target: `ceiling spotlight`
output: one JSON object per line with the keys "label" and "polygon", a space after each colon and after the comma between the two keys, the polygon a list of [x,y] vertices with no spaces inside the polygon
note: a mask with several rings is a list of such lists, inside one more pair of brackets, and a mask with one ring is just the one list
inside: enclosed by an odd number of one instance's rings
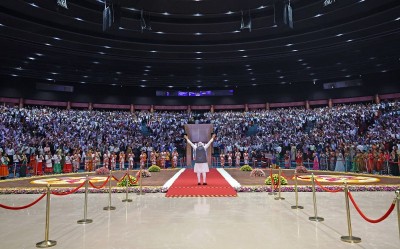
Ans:
{"label": "ceiling spotlight", "polygon": [[225,14],[229,15],[235,13],[231,11],[229,11],[225,13]]}
{"label": "ceiling spotlight", "polygon": [[295,45],[290,43],[288,44],[284,45],[288,47]]}
{"label": "ceiling spotlight", "polygon": [[34,3],[29,3],[29,6],[30,4],[33,8],[34,7],[38,8],[40,6],[38,6]]}
{"label": "ceiling spotlight", "polygon": [[73,18],[78,21],[84,21],[84,20],[78,17]]}
{"label": "ceiling spotlight", "polygon": [[109,46],[102,46],[107,49],[112,48]]}

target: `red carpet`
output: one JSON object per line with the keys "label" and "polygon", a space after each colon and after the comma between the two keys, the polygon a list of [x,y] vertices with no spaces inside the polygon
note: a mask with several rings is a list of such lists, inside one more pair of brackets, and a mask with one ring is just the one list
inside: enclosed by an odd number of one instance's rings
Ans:
{"label": "red carpet", "polygon": [[215,169],[210,169],[210,173],[207,173],[207,185],[197,185],[197,176],[192,169],[186,169],[176,180],[169,189],[167,193],[166,192],[166,197],[237,197],[237,192],[230,185],[220,173]]}

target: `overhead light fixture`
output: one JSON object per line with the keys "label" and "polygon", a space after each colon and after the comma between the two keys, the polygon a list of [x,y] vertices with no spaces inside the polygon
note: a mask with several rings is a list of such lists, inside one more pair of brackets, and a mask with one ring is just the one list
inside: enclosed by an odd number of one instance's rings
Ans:
{"label": "overhead light fixture", "polygon": [[242,9],[241,14],[241,23],[240,30],[248,29],[249,31],[250,32],[251,32],[252,26],[251,13],[249,9],[245,14]]}
{"label": "overhead light fixture", "polygon": [[78,17],[73,18],[78,21],[84,21],[84,20]]}
{"label": "overhead light fixture", "polygon": [[57,0],[57,4],[62,7],[66,9],[68,9],[67,2],[67,0]]}
{"label": "overhead light fixture", "polygon": [[38,8],[39,6],[34,3],[29,3],[29,6],[30,4],[33,8],[34,7]]}

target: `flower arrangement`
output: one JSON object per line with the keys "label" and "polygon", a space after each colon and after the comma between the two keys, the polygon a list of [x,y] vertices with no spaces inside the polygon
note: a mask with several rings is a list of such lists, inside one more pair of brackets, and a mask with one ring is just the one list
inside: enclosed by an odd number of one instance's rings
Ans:
{"label": "flower arrangement", "polygon": [[[142,177],[151,177],[151,172],[150,174],[149,170],[143,170],[141,171],[142,173]],[[136,177],[138,177],[140,173],[138,172],[140,172],[139,170],[136,174]]]}
{"label": "flower arrangement", "polygon": [[242,171],[252,171],[253,170],[251,166],[247,165],[243,165],[240,169]]}
{"label": "flower arrangement", "polygon": [[153,165],[149,167],[148,171],[151,172],[160,172],[161,168],[160,167],[156,165]]}
{"label": "flower arrangement", "polygon": [[253,169],[250,174],[251,177],[265,177],[265,172],[261,169],[255,168],[257,169]]}
{"label": "flower arrangement", "polygon": [[[280,180],[281,185],[287,185],[287,179],[282,176],[281,175]],[[274,174],[272,175],[273,179],[275,185],[278,184],[278,174]],[[271,176],[268,176],[265,181],[266,186],[267,185],[271,185]]]}
{"label": "flower arrangement", "polygon": [[[129,181],[126,175],[120,182],[117,183],[118,188],[119,187],[123,187],[127,186],[128,183],[128,187],[130,186],[134,186],[138,185],[136,178],[137,177],[130,176],[129,174],[130,181]],[[136,184],[131,184],[134,183]]]}
{"label": "flower arrangement", "polygon": [[101,168],[96,169],[96,174],[99,175],[108,175],[110,173],[109,169],[108,169],[104,167],[99,167]]}

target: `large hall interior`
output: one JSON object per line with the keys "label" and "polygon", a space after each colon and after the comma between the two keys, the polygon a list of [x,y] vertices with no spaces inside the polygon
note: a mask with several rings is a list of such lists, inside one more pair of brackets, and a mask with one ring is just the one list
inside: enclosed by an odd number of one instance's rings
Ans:
{"label": "large hall interior", "polygon": [[67,248],[198,249],[322,248],[400,249],[400,2],[395,0],[168,0],[13,0],[0,3],[0,248]]}

